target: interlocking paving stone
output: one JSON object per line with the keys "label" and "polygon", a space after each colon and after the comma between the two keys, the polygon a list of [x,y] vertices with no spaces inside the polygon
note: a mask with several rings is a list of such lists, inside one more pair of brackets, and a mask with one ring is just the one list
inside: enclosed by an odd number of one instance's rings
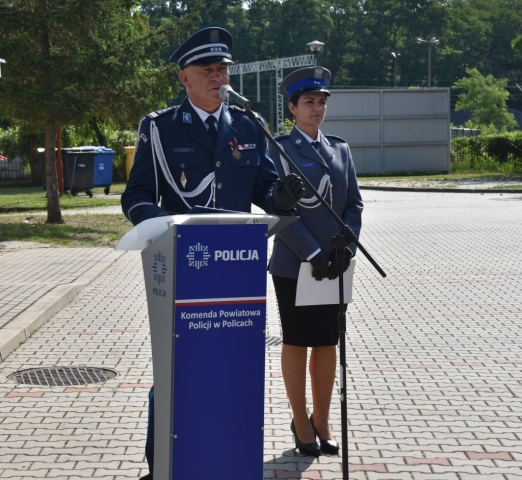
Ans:
{"label": "interlocking paving stone", "polygon": [[[0,250],[0,259],[2,263],[0,279],[0,327],[5,325],[34,302],[36,298],[41,297],[58,285],[66,285],[78,278],[101,259],[107,256],[109,249],[97,248],[69,249],[65,248],[53,248],[51,249],[32,249],[29,253],[25,250],[5,251]],[[31,262],[27,262],[27,255],[31,255]]]}
{"label": "interlocking paving stone", "polygon": [[[349,306],[346,338],[349,459],[351,480],[508,480],[522,476],[520,328],[522,308],[522,194],[478,194],[382,192],[364,190],[364,226],[360,241],[389,275],[382,279],[359,252],[353,291],[354,302]],[[2,363],[0,372],[0,478],[119,479],[139,477],[147,472],[143,448],[146,434],[148,390],[152,382],[149,328],[139,252],[125,253]],[[289,428],[291,414],[280,370],[280,346],[266,348],[264,479],[291,478],[342,480],[341,457],[324,457],[314,460],[296,453]],[[119,376],[102,384],[70,390],[65,387],[44,388],[16,385],[5,378],[18,369],[54,365],[86,365],[117,370]],[[272,282],[268,279],[268,336],[281,336]],[[339,441],[341,437],[339,392],[336,385],[331,412],[332,429]],[[40,269],[27,286],[26,295],[57,280]],[[18,253],[16,263],[38,254],[38,248]],[[11,291],[3,293],[13,305],[25,301]],[[21,272],[14,272],[6,283],[13,286]],[[58,265],[57,269],[66,276],[66,265]],[[33,273],[27,268],[23,269],[27,278]]]}

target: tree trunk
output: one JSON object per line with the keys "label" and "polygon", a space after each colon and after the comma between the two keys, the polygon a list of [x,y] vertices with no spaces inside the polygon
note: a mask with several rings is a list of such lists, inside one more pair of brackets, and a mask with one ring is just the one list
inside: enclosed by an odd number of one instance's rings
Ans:
{"label": "tree trunk", "polygon": [[[60,206],[60,200],[56,162],[56,127],[54,119],[47,119],[45,123],[45,172],[46,186],[47,208],[47,218],[46,223],[56,224],[60,224],[64,223],[61,213]],[[40,41],[41,53],[44,58],[50,59],[50,42],[48,32],[43,30],[40,36]],[[49,70],[43,80],[46,85],[46,90],[49,90],[52,84],[52,72]],[[40,13],[45,16],[48,9],[47,0],[40,0]]]}
{"label": "tree trunk", "polygon": [[89,122],[95,133],[99,144],[99,146],[107,147],[106,139],[99,127],[95,116]]}
{"label": "tree trunk", "polygon": [[58,179],[56,165],[56,126],[54,120],[47,120],[45,127],[45,161],[46,185],[47,207],[47,218],[46,223],[59,224],[64,223],[61,212],[60,205],[60,199],[58,183]]}

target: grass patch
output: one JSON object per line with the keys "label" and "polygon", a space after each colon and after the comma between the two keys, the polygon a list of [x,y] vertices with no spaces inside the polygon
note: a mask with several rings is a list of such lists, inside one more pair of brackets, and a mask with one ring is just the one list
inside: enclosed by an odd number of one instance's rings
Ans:
{"label": "grass patch", "polygon": [[500,189],[504,188],[513,189],[522,189],[522,185],[514,185],[515,182],[522,182],[522,173],[515,173],[507,174],[503,172],[491,172],[473,173],[466,172],[458,173],[453,172],[448,174],[440,173],[407,174],[379,175],[358,175],[359,183],[363,185],[366,183],[393,184],[415,184],[416,186],[423,187],[435,186],[439,187],[446,183],[451,187],[455,186],[455,183],[473,183],[501,182],[506,185],[492,187],[490,188]]}
{"label": "grass patch", "polygon": [[22,241],[48,244],[53,247],[70,247],[74,248],[87,247],[114,247],[117,241],[128,231],[132,228],[132,224],[121,214],[114,215],[104,214],[72,215],[64,215],[65,224],[46,224],[46,215],[29,215],[0,215],[0,241]]}
{"label": "grass patch", "polygon": [[486,172],[482,173],[472,172],[431,173],[427,172],[428,173],[416,174],[400,174],[378,175],[357,175],[359,179],[376,180],[390,181],[400,179],[414,180],[417,179],[448,180],[465,180],[472,179],[501,181],[516,180],[520,181],[522,178],[522,173],[518,173],[508,174],[500,172]]}
{"label": "grass patch", "polygon": [[[47,203],[46,192],[41,187],[29,186],[4,186],[0,188],[0,213],[23,211],[43,211],[47,209]],[[110,194],[105,196],[103,188],[97,188],[93,189],[93,199],[84,193],[80,193],[75,196],[65,193],[60,197],[60,205],[63,210],[79,208],[112,206],[120,204],[120,196],[123,192],[126,184],[124,182],[111,185]]]}

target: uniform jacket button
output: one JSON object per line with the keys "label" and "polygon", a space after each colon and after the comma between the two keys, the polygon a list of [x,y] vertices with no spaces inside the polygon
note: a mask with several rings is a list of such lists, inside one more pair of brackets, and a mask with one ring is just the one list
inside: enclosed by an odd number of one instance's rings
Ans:
{"label": "uniform jacket button", "polygon": [[218,183],[217,187],[218,189],[222,189],[223,186],[222,183]]}
{"label": "uniform jacket button", "polygon": [[216,162],[216,167],[220,167],[221,166],[221,162],[219,161]]}

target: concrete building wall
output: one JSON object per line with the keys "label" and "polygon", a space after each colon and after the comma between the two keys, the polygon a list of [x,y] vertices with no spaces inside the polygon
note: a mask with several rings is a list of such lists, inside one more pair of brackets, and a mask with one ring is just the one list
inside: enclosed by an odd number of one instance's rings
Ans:
{"label": "concrete building wall", "polygon": [[321,128],[323,133],[336,135],[343,138],[349,143],[358,174],[408,173],[415,172],[448,172],[450,167],[450,89],[442,88],[429,89],[404,89],[332,90],[326,118]]}

